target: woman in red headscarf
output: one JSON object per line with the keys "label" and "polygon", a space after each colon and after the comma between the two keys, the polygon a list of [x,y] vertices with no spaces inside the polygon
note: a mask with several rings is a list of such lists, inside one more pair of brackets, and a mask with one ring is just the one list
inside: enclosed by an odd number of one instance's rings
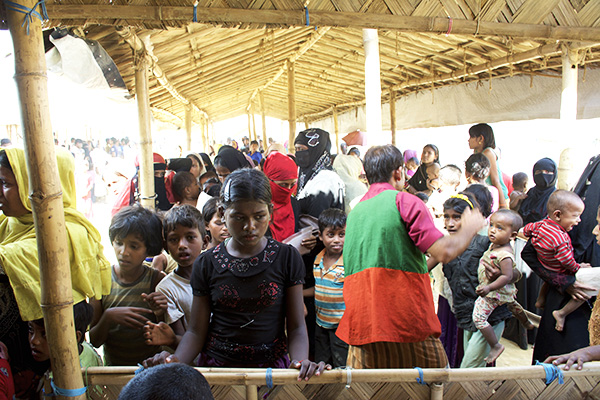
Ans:
{"label": "woman in red headscarf", "polygon": [[294,161],[288,156],[277,151],[268,154],[263,167],[264,174],[269,178],[272,194],[272,198],[274,209],[270,228],[272,236],[276,241],[281,241],[292,235],[296,230],[296,219],[294,215],[294,208],[292,204],[292,195],[296,191],[298,175],[298,168]]}

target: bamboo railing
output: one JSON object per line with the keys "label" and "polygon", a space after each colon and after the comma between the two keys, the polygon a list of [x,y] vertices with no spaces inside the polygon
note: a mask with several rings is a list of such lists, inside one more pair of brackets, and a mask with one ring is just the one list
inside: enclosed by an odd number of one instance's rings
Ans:
{"label": "bamboo railing", "polygon": [[[562,371],[565,383],[560,385],[558,380],[546,385],[546,372],[542,366],[462,369],[422,369],[423,379],[427,384],[418,384],[419,372],[414,369],[365,370],[339,369],[324,372],[321,376],[314,376],[308,381],[298,382],[297,378],[298,372],[294,370],[272,370],[273,389],[267,388],[266,369],[195,368],[205,376],[211,387],[216,399],[244,398],[249,399],[260,397],[268,392],[268,399],[369,399],[373,398],[450,399],[458,398],[462,399],[519,398],[527,399],[546,398],[558,398],[580,399],[600,395],[600,363],[586,363],[582,370]],[[134,375],[137,367],[94,367],[83,371],[89,385],[124,386]]]}

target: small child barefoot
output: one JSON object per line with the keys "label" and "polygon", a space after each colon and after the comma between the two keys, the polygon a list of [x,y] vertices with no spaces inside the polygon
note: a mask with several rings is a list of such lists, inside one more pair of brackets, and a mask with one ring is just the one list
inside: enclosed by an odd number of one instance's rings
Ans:
{"label": "small child barefoot", "polygon": [[555,329],[560,332],[563,330],[566,316],[561,311],[563,310],[556,310],[552,312],[552,314],[556,321]]}
{"label": "small child barefoot", "polygon": [[492,346],[490,351],[487,357],[484,359],[487,364],[490,364],[496,361],[497,358],[501,355],[505,348],[503,345],[498,342],[496,345]]}

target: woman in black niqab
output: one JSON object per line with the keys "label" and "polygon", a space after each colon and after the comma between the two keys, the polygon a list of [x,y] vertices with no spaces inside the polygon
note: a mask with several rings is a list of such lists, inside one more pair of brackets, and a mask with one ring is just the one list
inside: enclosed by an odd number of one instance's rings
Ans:
{"label": "woman in black niqab", "polygon": [[527,198],[524,199],[518,213],[523,217],[524,225],[528,223],[535,222],[544,219],[547,215],[547,203],[550,196],[556,189],[555,185],[557,180],[557,166],[550,158],[542,158],[534,164],[533,171],[533,178],[535,185],[527,193]]}

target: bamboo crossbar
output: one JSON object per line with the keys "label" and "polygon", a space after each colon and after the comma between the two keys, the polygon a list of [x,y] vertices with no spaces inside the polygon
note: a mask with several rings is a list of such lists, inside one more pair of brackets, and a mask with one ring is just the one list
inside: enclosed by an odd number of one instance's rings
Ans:
{"label": "bamboo crossbar", "polygon": [[[466,382],[504,380],[546,379],[546,374],[543,366],[527,366],[525,367],[508,367],[457,369],[423,369],[423,380],[428,383]],[[204,368],[195,368],[204,375],[210,385],[266,385],[266,369]],[[358,370],[352,369],[351,374],[351,382],[373,382],[386,383],[415,382],[419,375],[418,371],[413,369],[364,369]],[[280,385],[304,383],[309,384],[346,384],[348,377],[347,369],[337,369],[323,372],[322,376],[314,376],[308,381],[298,382],[298,371],[291,369],[278,369],[272,371],[273,385]],[[91,367],[81,370],[90,385],[125,385],[133,376],[138,367]],[[565,377],[571,377],[592,376],[600,378],[600,362],[585,363],[583,370],[576,370],[562,371]]]}
{"label": "bamboo crossbar", "polygon": [[[190,6],[163,6],[47,4],[47,8],[50,19],[50,25],[59,25],[61,20],[76,19],[93,19],[96,24],[113,25],[115,21],[128,20],[132,22],[174,22],[187,23],[192,21],[194,9]],[[385,29],[415,32],[447,33],[449,29],[449,19],[436,17],[406,16],[385,14],[320,11],[310,11],[310,25],[324,27],[336,27]],[[460,35],[505,36],[519,38],[594,41],[600,41],[600,29],[592,27],[553,26],[547,25],[491,22],[453,19],[450,33]],[[224,8],[204,8],[198,7],[196,12],[198,22],[221,24],[274,24],[280,26],[306,26],[304,10],[267,10]]]}

